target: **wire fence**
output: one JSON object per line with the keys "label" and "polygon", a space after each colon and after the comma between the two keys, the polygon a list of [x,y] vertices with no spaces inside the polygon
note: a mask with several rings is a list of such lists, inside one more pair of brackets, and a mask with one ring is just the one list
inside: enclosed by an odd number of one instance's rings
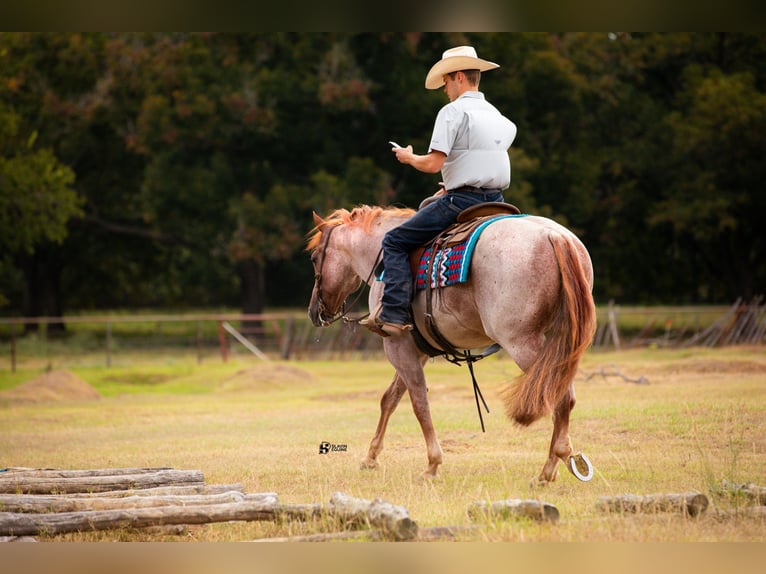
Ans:
{"label": "wire fence", "polygon": [[[89,360],[110,367],[122,357],[149,354],[196,357],[198,363],[213,360],[227,361],[232,355],[251,354],[262,360],[311,360],[382,357],[382,339],[356,323],[340,321],[322,329],[312,325],[305,313],[286,312],[253,315],[233,314],[69,316],[62,317],[0,318],[0,368],[15,371],[19,366],[34,362],[63,367]],[[766,343],[766,303],[759,297],[748,303],[738,300],[730,307],[622,307],[611,302],[597,310],[598,325],[592,347],[595,352],[640,347],[664,347],[715,346]]]}

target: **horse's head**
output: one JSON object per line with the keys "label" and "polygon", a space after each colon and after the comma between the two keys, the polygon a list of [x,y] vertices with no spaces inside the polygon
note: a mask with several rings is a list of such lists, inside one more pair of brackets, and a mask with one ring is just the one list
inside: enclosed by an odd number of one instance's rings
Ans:
{"label": "horse's head", "polygon": [[327,326],[342,317],[345,311],[345,302],[348,296],[360,287],[361,281],[351,265],[351,253],[344,248],[342,239],[343,231],[339,220],[324,220],[314,212],[315,228],[308,247],[311,252],[311,259],[314,269],[315,280],[308,311],[310,319],[315,326]]}

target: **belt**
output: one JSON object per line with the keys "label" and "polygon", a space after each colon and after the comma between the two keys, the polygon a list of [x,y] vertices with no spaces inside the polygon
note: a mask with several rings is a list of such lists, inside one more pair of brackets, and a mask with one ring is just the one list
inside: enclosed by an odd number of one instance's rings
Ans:
{"label": "belt", "polygon": [[503,192],[498,188],[484,188],[469,186],[462,186],[450,190],[446,193],[467,192],[487,194],[491,194]]}

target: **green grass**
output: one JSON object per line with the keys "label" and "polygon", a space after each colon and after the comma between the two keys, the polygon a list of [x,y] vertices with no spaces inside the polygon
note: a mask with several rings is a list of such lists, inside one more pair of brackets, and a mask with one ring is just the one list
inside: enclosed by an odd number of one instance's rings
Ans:
{"label": "green grass", "polygon": [[[0,402],[0,466],[79,468],[158,466],[203,470],[207,483],[243,483],[248,492],[277,491],[282,502],[327,502],[335,490],[367,499],[381,498],[406,507],[420,526],[479,525],[463,539],[494,541],[579,542],[763,541],[766,529],[763,519],[721,517],[731,502],[711,496],[711,510],[696,521],[679,515],[609,515],[594,509],[598,496],[696,491],[712,493],[720,481],[764,483],[766,475],[766,359],[763,348],[644,350],[586,354],[576,385],[578,403],[572,415],[571,435],[576,449],[584,450],[597,468],[593,481],[582,484],[561,467],[558,481],[544,488],[529,486],[545,460],[551,432],[550,420],[542,420],[523,430],[506,421],[497,392],[519,371],[508,358],[494,356],[477,364],[476,372],[492,413],[484,416],[488,432],[481,433],[467,369],[434,359],[427,366],[432,415],[444,453],[444,464],[437,479],[425,483],[417,480],[426,463],[423,438],[406,396],[391,420],[378,471],[358,470],[377,422],[379,398],[394,374],[385,360],[263,362],[242,355],[226,363],[210,359],[198,365],[193,356],[169,358],[160,354],[128,354],[114,367],[86,363],[68,369],[102,393],[101,401],[65,401],[28,405]],[[126,531],[58,536],[55,540],[183,540],[228,541],[305,534],[326,530],[327,524],[241,523],[194,527],[185,538]],[[538,498],[558,506],[562,520],[553,526],[521,520],[469,519],[466,509],[477,500],[500,500],[508,498]],[[5,367],[0,374],[0,388],[7,389],[45,372],[44,364],[10,374]],[[606,366],[616,367],[628,377],[647,376],[648,386],[629,383],[616,376],[584,378]],[[322,440],[348,445],[348,451],[319,456],[318,445]]]}

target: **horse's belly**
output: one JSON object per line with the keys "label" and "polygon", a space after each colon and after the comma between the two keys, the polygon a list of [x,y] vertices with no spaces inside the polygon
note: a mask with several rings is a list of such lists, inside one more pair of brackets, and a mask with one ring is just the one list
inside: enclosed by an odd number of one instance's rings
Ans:
{"label": "horse's belly", "polygon": [[[433,321],[441,334],[458,350],[478,349],[491,345],[494,341],[488,337],[484,330],[480,316],[472,301],[469,284],[464,284],[443,288],[432,292],[432,312]],[[441,347],[431,335],[426,323],[426,298],[424,292],[420,292],[413,302],[413,311],[416,327],[431,345]]]}

